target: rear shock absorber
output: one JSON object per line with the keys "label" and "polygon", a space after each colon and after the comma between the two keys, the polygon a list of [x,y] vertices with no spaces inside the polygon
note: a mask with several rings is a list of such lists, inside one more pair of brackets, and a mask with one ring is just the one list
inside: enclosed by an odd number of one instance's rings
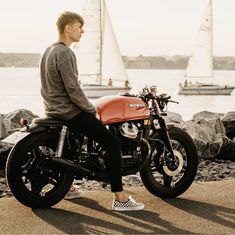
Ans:
{"label": "rear shock absorber", "polygon": [[56,157],[61,157],[63,152],[63,149],[64,145],[67,132],[67,129],[69,129],[65,126],[63,126],[61,130],[59,139],[56,152]]}

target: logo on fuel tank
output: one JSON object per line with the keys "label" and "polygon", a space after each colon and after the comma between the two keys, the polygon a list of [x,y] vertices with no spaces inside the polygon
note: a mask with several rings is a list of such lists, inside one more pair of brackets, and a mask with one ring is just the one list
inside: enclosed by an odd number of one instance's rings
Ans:
{"label": "logo on fuel tank", "polygon": [[132,108],[141,108],[145,107],[145,104],[141,103],[140,104],[136,103],[132,103],[134,104],[129,104],[129,107]]}

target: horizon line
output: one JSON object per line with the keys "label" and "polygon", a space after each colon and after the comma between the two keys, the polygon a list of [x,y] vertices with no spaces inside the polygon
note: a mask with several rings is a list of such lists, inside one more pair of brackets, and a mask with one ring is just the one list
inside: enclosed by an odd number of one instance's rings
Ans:
{"label": "horizon line", "polygon": [[[173,57],[178,56],[185,57],[189,57],[192,55],[180,54],[169,55],[165,54],[157,55],[158,54],[154,55],[148,55],[141,54],[137,55],[120,55],[123,57],[142,57],[140,56],[147,57]],[[0,54],[28,54],[30,55],[35,54],[39,55],[43,53],[35,52],[1,52],[0,50]],[[235,56],[227,55],[213,55],[213,57],[233,57],[231,58],[235,57]]]}

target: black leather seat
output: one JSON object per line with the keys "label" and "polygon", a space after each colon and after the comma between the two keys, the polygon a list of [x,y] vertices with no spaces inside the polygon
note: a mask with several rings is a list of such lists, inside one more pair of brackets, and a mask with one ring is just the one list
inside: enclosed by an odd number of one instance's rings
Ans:
{"label": "black leather seat", "polygon": [[61,126],[66,125],[66,122],[65,121],[52,118],[48,117],[44,117],[42,118],[37,118],[33,119],[33,122],[32,123],[37,125],[50,126]]}

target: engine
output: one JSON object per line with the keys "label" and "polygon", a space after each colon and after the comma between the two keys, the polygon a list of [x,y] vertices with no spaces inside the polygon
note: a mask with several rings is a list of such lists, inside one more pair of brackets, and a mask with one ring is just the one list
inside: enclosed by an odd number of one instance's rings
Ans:
{"label": "engine", "polygon": [[143,142],[143,123],[140,121],[136,121],[132,122],[125,122],[116,126],[111,128],[115,128],[115,134],[119,136],[121,142],[122,148],[122,172],[125,174],[135,173],[135,169],[139,167],[143,161],[143,157],[146,147]]}
{"label": "engine", "polygon": [[[143,134],[144,120],[139,120],[137,121],[126,122],[110,125],[106,125],[106,127],[120,139],[121,145],[122,156],[121,161],[122,175],[134,174],[139,171],[139,169],[142,164],[144,159],[150,155],[151,149],[149,143],[143,138]],[[103,174],[106,170],[106,159],[107,155],[105,150],[104,152],[100,145],[91,140],[83,145],[88,148],[83,150],[85,154],[88,150],[89,155],[84,155],[84,159],[83,167],[97,172]]]}
{"label": "engine", "polygon": [[124,137],[132,139],[136,139],[139,131],[137,126],[133,123],[129,122],[131,123],[126,122],[124,123],[120,126],[120,132]]}
{"label": "engine", "polygon": [[133,173],[129,171],[139,167],[143,160],[144,153],[143,153],[146,148],[148,153],[150,148],[148,143],[143,137],[143,120],[149,119],[150,112],[148,106],[140,97],[129,95],[125,95],[123,96],[108,96],[102,97],[96,100],[94,104],[96,107],[97,114],[97,118],[105,125],[116,135],[119,137],[122,145],[122,172],[128,174]]}

